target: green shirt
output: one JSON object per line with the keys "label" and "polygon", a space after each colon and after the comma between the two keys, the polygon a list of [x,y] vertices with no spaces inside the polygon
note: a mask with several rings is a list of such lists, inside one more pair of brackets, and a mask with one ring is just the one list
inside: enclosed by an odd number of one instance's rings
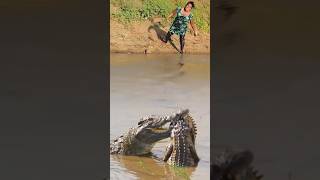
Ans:
{"label": "green shirt", "polygon": [[184,16],[181,12],[182,8],[180,7],[177,8],[177,13],[175,18],[169,30],[172,33],[179,35],[185,35],[185,34],[187,30],[189,21],[192,19],[193,16],[190,12],[189,16]]}

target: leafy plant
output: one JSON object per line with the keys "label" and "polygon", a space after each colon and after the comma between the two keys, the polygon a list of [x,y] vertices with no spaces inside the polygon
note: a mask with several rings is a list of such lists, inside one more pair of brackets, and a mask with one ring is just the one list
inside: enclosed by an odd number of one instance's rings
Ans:
{"label": "leafy plant", "polygon": [[148,18],[156,16],[167,17],[175,7],[175,5],[172,1],[164,0],[144,0],[143,2],[143,6],[141,10],[141,14],[142,18]]}
{"label": "leafy plant", "polygon": [[[187,1],[183,0],[111,0],[111,4],[119,9],[115,12],[112,12],[112,17],[117,19],[121,22],[126,23],[130,23],[134,21],[139,21],[150,18],[155,17],[161,17],[165,18],[178,6],[183,7]],[[196,7],[193,11],[193,19],[199,30],[207,32],[211,31],[210,30],[210,0],[201,0],[195,1]],[[163,22],[166,24],[168,22]]]}

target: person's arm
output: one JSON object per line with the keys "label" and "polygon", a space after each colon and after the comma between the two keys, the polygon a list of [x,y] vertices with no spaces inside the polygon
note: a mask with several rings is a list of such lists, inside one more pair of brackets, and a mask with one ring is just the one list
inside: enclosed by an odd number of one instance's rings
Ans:
{"label": "person's arm", "polygon": [[194,22],[192,21],[194,20],[190,20],[190,24],[194,32],[194,35],[197,36],[198,34],[198,32]]}
{"label": "person's arm", "polygon": [[176,15],[177,11],[177,9],[176,9],[172,11],[167,18],[167,20],[168,20]]}

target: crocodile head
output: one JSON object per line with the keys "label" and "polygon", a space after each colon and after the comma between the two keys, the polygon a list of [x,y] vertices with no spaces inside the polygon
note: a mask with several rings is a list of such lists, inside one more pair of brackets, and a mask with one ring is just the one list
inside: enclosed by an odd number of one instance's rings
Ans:
{"label": "crocodile head", "polygon": [[[128,132],[122,135],[114,140],[110,143],[110,154],[138,155],[145,155],[150,153],[155,143],[160,140],[170,137],[170,133],[173,127],[174,122],[177,121],[187,115],[189,111],[188,109],[184,109],[169,116],[148,116],[143,118],[138,122],[138,126],[134,128],[130,128]],[[170,126],[164,127],[169,124]]]}
{"label": "crocodile head", "polygon": [[258,171],[254,170],[251,164],[254,158],[253,154],[250,150],[246,150],[244,151],[235,153],[231,152],[226,152],[217,157],[212,167],[213,175],[213,180],[243,180],[241,179],[250,180],[259,180],[263,178],[263,175],[258,175]]}
{"label": "crocodile head", "polygon": [[183,137],[182,136],[190,138],[192,140],[192,144],[195,145],[195,140],[197,133],[197,129],[196,124],[193,118],[188,114],[174,121],[171,121],[170,126],[173,127],[171,133],[171,138],[177,137],[179,136]]}
{"label": "crocodile head", "polygon": [[175,166],[195,166],[199,163],[199,158],[196,152],[195,146],[196,128],[195,123],[193,119],[190,115],[188,115],[183,118],[177,121],[172,123],[174,127],[171,132],[171,139],[170,143],[167,147],[167,148],[164,159],[163,160],[167,162],[169,164]]}
{"label": "crocodile head", "polygon": [[[138,123],[138,125],[136,133],[136,137],[139,141],[144,143],[147,144],[152,144],[160,140],[170,137],[170,135],[171,131],[178,120],[184,117],[189,113],[189,109],[185,109],[170,115],[172,116],[156,116],[154,115],[145,117],[140,119]],[[169,126],[165,126],[169,124]]]}

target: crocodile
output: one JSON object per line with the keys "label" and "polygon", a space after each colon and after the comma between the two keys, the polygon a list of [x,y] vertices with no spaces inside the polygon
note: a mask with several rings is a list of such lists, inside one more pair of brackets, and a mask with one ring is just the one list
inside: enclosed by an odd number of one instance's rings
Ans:
{"label": "crocodile", "polygon": [[215,158],[211,167],[211,172],[212,178],[210,179],[217,180],[261,180],[263,177],[263,175],[259,175],[257,170],[253,170],[255,169],[251,166],[252,160],[253,162],[254,157],[252,152],[248,150],[243,150],[245,151],[238,152],[226,151],[221,154]]}
{"label": "crocodile", "polygon": [[196,152],[195,145],[195,140],[197,132],[196,125],[192,117],[189,114],[183,118],[177,121],[173,122],[174,124],[174,128],[172,129],[170,141],[169,145],[167,146],[165,154],[163,160],[169,164],[169,165],[182,167],[187,166],[197,166],[198,163],[200,159],[199,158]]}
{"label": "crocodile", "polygon": [[[173,127],[174,122],[182,118],[189,113],[189,109],[185,109],[168,116],[160,116],[152,115],[141,118],[139,122],[138,121],[138,126],[134,128],[130,128],[127,132],[117,138],[110,143],[110,154],[133,155],[147,155],[151,153],[151,150],[156,142],[166,138],[169,138],[171,131]],[[169,127],[163,127],[169,122]]]}

